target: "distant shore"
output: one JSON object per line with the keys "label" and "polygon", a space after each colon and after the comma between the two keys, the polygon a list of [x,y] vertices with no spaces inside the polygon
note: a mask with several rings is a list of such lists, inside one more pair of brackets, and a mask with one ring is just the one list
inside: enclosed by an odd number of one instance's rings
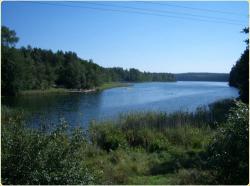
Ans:
{"label": "distant shore", "polygon": [[19,95],[30,95],[41,94],[58,93],[66,93],[73,92],[84,93],[88,93],[100,91],[107,89],[118,87],[126,87],[131,85],[131,83],[115,82],[108,82],[110,83],[105,83],[97,87],[96,87],[89,89],[75,89],[57,88],[51,88],[43,90],[29,90],[21,91]]}

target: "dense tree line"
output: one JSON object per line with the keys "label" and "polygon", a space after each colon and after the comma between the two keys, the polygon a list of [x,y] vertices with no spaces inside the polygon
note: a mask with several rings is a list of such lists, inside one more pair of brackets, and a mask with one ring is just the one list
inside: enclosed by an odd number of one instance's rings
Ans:
{"label": "dense tree line", "polygon": [[[232,86],[239,88],[240,98],[243,102],[248,103],[249,101],[249,41],[248,39],[246,40],[245,41],[247,45],[247,46],[240,58],[232,68],[230,74],[229,81],[229,85]],[[249,28],[246,28],[241,31],[248,34],[249,32]]]}
{"label": "dense tree line", "polygon": [[55,52],[38,48],[27,47],[15,48],[15,43],[18,42],[18,38],[15,33],[16,32],[2,25],[2,38],[1,42],[2,52],[2,76],[1,80],[2,86],[2,95],[15,95],[21,90],[44,89],[51,87],[63,87],[73,89],[86,89],[98,86],[105,82],[118,81],[140,82],[143,81],[174,81],[175,79],[173,74],[167,73],[156,73],[140,72],[139,70],[132,68],[128,70],[121,68],[104,68],[96,64],[91,60],[85,60],[78,57],[76,53],[59,51]]}
{"label": "dense tree line", "polygon": [[174,74],[176,78],[177,81],[214,81],[227,82],[229,77],[229,74],[225,73],[177,73],[179,74]]}
{"label": "dense tree line", "polygon": [[110,68],[104,69],[108,71],[109,77],[110,78],[109,81],[126,81],[133,82],[150,81],[175,81],[175,78],[173,74],[167,73],[157,73],[141,72],[138,70],[134,68],[131,68],[128,70],[118,67],[114,67],[116,68]]}

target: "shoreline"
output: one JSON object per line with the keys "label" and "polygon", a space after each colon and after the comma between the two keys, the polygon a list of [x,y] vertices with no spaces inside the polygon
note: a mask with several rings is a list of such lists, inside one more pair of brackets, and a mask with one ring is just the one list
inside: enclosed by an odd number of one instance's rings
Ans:
{"label": "shoreline", "polygon": [[108,82],[110,83],[105,83],[97,87],[96,87],[89,89],[75,89],[57,88],[51,88],[43,90],[29,90],[21,91],[18,95],[18,96],[29,95],[43,94],[56,93],[91,93],[100,91],[113,88],[120,87],[126,87],[131,86],[131,83],[123,82],[125,83],[117,82]]}

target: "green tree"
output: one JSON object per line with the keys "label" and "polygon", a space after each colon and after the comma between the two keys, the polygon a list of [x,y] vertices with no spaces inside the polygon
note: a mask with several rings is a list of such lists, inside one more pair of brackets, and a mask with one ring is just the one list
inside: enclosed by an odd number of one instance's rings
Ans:
{"label": "green tree", "polygon": [[18,42],[19,38],[16,36],[16,32],[14,30],[10,30],[10,29],[4,26],[2,26],[1,29],[1,45],[4,46],[10,47],[11,46],[16,46],[14,45]]}
{"label": "green tree", "polygon": [[21,60],[21,57],[15,48],[11,48],[5,47],[3,48],[2,49],[2,53],[1,72],[2,75],[1,80],[2,85],[1,87],[3,96],[4,95],[16,95],[20,89],[22,85],[21,86],[22,74],[22,66],[17,62]]}
{"label": "green tree", "polygon": [[50,50],[46,50],[39,48],[33,48],[30,46],[19,48],[21,49],[14,48],[15,44],[18,40],[15,31],[3,26],[2,29],[2,83],[2,93],[5,95],[16,95],[20,90],[41,89],[46,89],[55,85],[67,88],[91,88],[96,87],[106,82],[115,81],[129,81],[133,82],[144,81],[175,81],[174,76],[167,73],[153,73],[143,72],[133,68],[129,70],[117,67],[113,68],[104,68],[98,65],[91,60],[80,59],[74,52],[67,52],[59,51],[54,53]]}
{"label": "green tree", "polygon": [[[248,38],[245,42],[247,43],[247,46],[244,52],[241,56],[240,58],[232,68],[230,72],[229,81],[229,85],[232,86],[239,88],[240,98],[243,102],[248,103],[249,103],[249,51],[248,42],[249,44]],[[244,33],[248,33],[249,29],[250,28],[246,28],[243,31]]]}

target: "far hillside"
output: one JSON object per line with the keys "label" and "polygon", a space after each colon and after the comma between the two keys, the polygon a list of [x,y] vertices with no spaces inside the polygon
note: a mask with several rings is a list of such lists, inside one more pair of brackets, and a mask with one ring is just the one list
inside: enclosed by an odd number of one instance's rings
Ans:
{"label": "far hillside", "polygon": [[179,74],[174,74],[177,81],[214,81],[227,82],[229,78],[229,74],[227,73],[177,73]]}

